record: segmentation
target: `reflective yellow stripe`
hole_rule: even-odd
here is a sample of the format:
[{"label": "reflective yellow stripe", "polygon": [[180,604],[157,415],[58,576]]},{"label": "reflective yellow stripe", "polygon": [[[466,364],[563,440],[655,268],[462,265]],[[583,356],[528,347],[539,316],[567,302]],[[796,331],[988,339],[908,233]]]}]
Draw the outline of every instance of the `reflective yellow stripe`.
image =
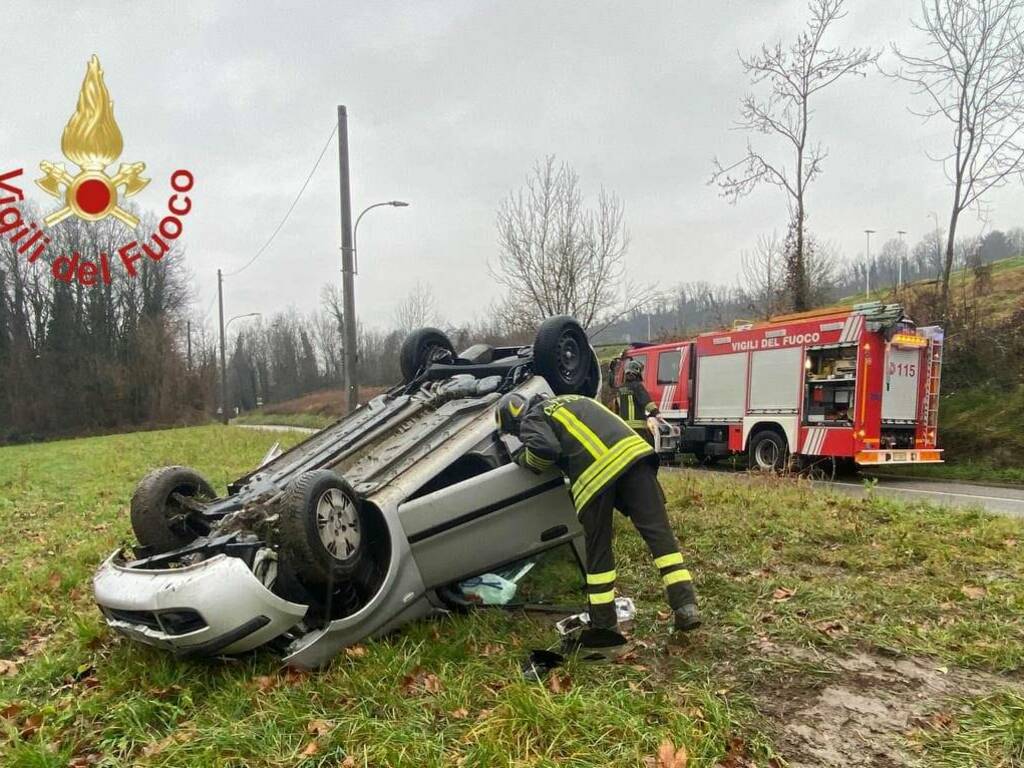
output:
[{"label": "reflective yellow stripe", "polygon": [[612,571],[589,574],[587,576],[587,585],[599,585],[613,583],[616,578],[616,570],[610,570]]},{"label": "reflective yellow stripe", "polygon": [[613,590],[601,593],[594,593],[589,595],[589,602],[594,605],[611,603],[614,602],[615,592]]},{"label": "reflective yellow stripe", "polygon": [[609,450],[602,441],[578,418],[564,407],[553,410],[551,415],[563,425],[591,454],[597,460]]},{"label": "reflective yellow stripe", "polygon": [[689,571],[685,569],[671,572],[663,577],[663,582],[665,586],[669,586],[673,584],[681,582],[692,581],[692,577]]},{"label": "reflective yellow stripe", "polygon": [[608,453],[593,463],[583,472],[573,485],[573,491],[574,495],[582,491],[592,478],[602,472],[604,467],[616,460],[618,456],[632,445],[639,443],[645,446],[649,446],[643,439],[636,435],[624,438],[614,445]]},{"label": "reflective yellow stripe", "polygon": [[609,480],[635,460],[650,453],[652,449],[641,439],[641,445],[631,447],[617,460],[608,466],[604,472],[597,476],[573,498],[578,510],[583,508],[596,493],[600,491]]},{"label": "reflective yellow stripe", "polygon": [[677,552],[655,558],[654,562],[657,568],[661,569],[672,565],[683,564],[683,557],[681,553]]},{"label": "reflective yellow stripe", "polygon": [[527,448],[525,452],[525,458],[528,464],[533,467],[541,470],[550,468],[555,463],[552,461],[539,456]]},{"label": "reflective yellow stripe", "polygon": [[628,426],[633,427],[631,428],[638,429],[646,427],[646,422],[643,420],[636,419],[638,420],[633,420],[627,421]]},{"label": "reflective yellow stripe", "polygon": [[[653,452],[648,443],[637,435],[622,440],[612,454],[588,469],[584,474],[588,476],[585,481],[583,476],[574,484],[572,491],[577,509],[581,509],[597,491],[601,489],[608,480],[637,458]],[[596,467],[596,474],[587,474]]]},{"label": "reflective yellow stripe", "polygon": [[627,422],[631,420],[635,420],[635,411],[634,400],[631,393],[626,395],[627,403],[627,411],[626,418]]}]

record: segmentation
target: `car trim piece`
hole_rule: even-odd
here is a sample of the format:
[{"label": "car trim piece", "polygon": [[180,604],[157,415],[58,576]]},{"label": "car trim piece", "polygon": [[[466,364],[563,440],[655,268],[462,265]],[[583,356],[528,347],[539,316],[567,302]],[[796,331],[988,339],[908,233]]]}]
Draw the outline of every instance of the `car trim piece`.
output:
[{"label": "car trim piece", "polygon": [[411,545],[443,533],[490,514],[565,485],[563,477],[559,476],[546,482],[494,503],[490,504],[434,526],[415,533],[407,537]]},{"label": "car trim piece", "polygon": [[187,658],[201,656],[213,655],[225,648],[263,628],[271,623],[271,619],[264,615],[254,617],[235,629],[224,634],[201,643],[177,649],[177,655]]}]

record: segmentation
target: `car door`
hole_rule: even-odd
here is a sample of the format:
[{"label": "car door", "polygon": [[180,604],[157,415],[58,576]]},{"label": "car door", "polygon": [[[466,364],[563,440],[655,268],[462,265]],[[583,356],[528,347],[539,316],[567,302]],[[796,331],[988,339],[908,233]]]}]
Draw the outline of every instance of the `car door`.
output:
[{"label": "car door", "polygon": [[426,588],[433,589],[488,571],[521,558],[571,541],[583,533],[561,473],[550,472],[539,475],[510,463],[399,505],[399,515]]}]

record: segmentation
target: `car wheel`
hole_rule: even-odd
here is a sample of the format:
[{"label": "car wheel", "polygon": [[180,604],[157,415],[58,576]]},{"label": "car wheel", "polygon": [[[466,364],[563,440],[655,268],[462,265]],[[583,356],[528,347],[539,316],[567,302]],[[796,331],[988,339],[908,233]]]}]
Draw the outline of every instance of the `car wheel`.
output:
[{"label": "car wheel", "polygon": [[756,434],[750,441],[748,448],[748,464],[750,468],[766,472],[782,472],[786,467],[788,460],[788,449],[782,436],[771,430],[764,430]]},{"label": "car wheel", "polygon": [[593,353],[583,328],[570,316],[556,316],[546,320],[540,325],[533,346],[534,372],[544,377],[555,394],[585,394],[585,386],[592,377]]},{"label": "car wheel", "polygon": [[282,550],[288,565],[305,584],[312,585],[323,585],[331,582],[349,579],[362,565],[365,547],[362,515],[358,498],[351,486],[338,474],[329,470],[317,470],[303,473],[288,489],[281,503],[278,531]]},{"label": "car wheel", "polygon": [[600,394],[602,386],[602,374],[600,364],[595,353],[591,350],[590,354],[591,358],[590,369],[589,373],[579,393],[592,398],[598,398]]},{"label": "car wheel", "polygon": [[413,380],[429,363],[437,361],[449,361],[455,357],[454,348],[451,342],[443,332],[435,328],[426,327],[411,332],[403,342],[400,352],[400,365],[403,381],[407,383]]},{"label": "car wheel", "polygon": [[139,543],[156,554],[174,550],[186,546],[198,537],[208,532],[208,526],[188,505],[189,498],[201,502],[216,499],[216,493],[210,484],[195,470],[181,466],[169,466],[152,471],[139,482],[131,499],[130,514],[132,528]]}]

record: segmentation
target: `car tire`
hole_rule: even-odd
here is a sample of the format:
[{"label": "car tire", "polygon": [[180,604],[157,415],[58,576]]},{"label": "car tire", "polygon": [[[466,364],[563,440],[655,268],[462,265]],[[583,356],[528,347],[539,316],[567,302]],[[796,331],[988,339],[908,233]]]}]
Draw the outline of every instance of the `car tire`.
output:
[{"label": "car tire", "polygon": [[411,332],[403,341],[400,351],[400,367],[404,383],[412,381],[430,361],[445,359],[451,359],[455,357],[454,347],[445,333],[438,329],[430,327],[426,327]]},{"label": "car tire", "polygon": [[778,433],[772,430],[762,430],[754,435],[751,439],[748,446],[748,465],[750,469],[766,472],[782,472],[788,465],[788,447],[783,437]]},{"label": "car tire", "polygon": [[363,521],[358,497],[348,482],[332,470],[314,470],[303,474],[291,484],[280,504],[278,532],[284,562],[307,586],[319,586],[350,579],[360,568],[364,560]]},{"label": "car tire", "polygon": [[131,499],[130,514],[132,528],[139,543],[155,554],[171,551],[186,546],[209,530],[204,521],[200,521],[174,498],[174,494],[206,501],[215,500],[216,494],[209,482],[193,469],[181,466],[170,466],[151,471],[138,483]]},{"label": "car tire", "polygon": [[585,394],[588,382],[593,380],[594,355],[585,332],[576,320],[569,316],[556,316],[545,320],[540,326],[536,335],[533,347],[534,372],[544,377],[555,394]]}]

